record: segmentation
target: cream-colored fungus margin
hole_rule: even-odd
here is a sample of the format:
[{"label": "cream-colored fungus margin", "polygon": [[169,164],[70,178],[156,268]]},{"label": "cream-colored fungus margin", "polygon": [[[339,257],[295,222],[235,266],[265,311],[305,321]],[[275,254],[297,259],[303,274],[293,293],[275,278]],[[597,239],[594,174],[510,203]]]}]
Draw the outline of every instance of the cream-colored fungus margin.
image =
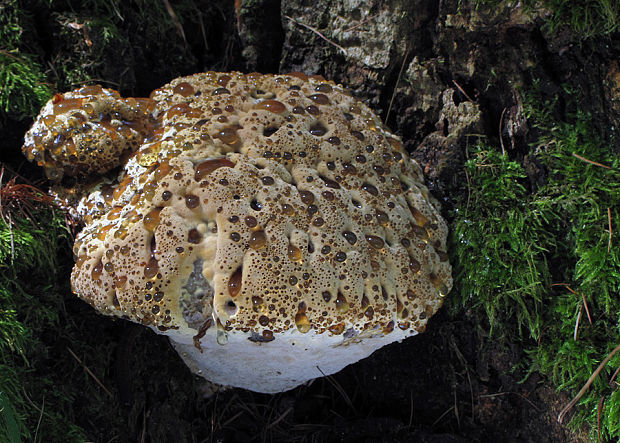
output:
[{"label": "cream-colored fungus margin", "polygon": [[[25,152],[49,170],[85,175],[124,165],[115,183],[96,186],[77,208],[87,224],[75,243],[76,264],[71,277],[74,291],[100,311],[149,325],[168,335],[192,369],[214,382],[265,392],[283,391],[320,375],[332,373],[389,343],[422,331],[453,284],[446,252],[447,226],[423,182],[421,169],[403,150],[400,140],[388,131],[370,109],[335,83],[301,74],[273,75],[210,72],[177,79],[152,93],[150,99],[122,99],[115,92],[96,87],[55,97],[56,103],[48,104],[26,139]],[[87,134],[107,125],[109,131],[85,141]],[[112,96],[113,104],[98,104]],[[126,162],[122,154],[134,152]],[[61,110],[63,100],[73,100]],[[76,119],[81,127],[68,125]]]}]

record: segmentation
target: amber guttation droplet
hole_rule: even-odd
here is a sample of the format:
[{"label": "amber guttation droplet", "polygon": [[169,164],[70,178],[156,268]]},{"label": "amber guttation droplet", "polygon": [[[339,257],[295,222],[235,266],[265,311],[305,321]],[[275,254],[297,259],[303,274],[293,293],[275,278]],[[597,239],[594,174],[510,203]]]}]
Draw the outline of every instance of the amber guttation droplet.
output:
[{"label": "amber guttation droplet", "polygon": [[365,236],[367,243],[368,241],[369,245],[375,249],[382,249],[384,246],[384,240],[377,236],[371,235],[367,235]]},{"label": "amber guttation droplet", "polygon": [[154,232],[159,223],[160,219],[160,213],[163,208],[159,207],[154,208],[145,215],[143,219],[143,223],[146,229],[150,232]]},{"label": "amber guttation droplet", "polygon": [[196,244],[200,243],[202,236],[198,230],[196,229],[191,229],[188,234],[188,241],[189,243]]},{"label": "amber guttation droplet", "polygon": [[337,182],[328,178],[323,176],[324,175],[319,175],[319,178],[324,182],[326,187],[334,189],[340,189],[340,184]]},{"label": "amber guttation droplet", "polygon": [[329,302],[331,299],[331,293],[327,291],[324,291],[322,294],[322,298],[323,298],[325,302]]},{"label": "amber guttation droplet", "polygon": [[173,93],[178,94],[184,97],[187,97],[194,94],[196,92],[195,91],[192,85],[186,82],[181,82],[173,88]]},{"label": "amber guttation droplet", "polygon": [[329,98],[326,95],[322,94],[314,94],[308,97],[309,98],[316,103],[320,105],[330,104]]},{"label": "amber guttation droplet", "polygon": [[291,261],[300,261],[302,258],[302,253],[301,249],[296,246],[289,244],[287,251],[288,256]]},{"label": "amber guttation droplet", "polygon": [[204,161],[195,165],[195,180],[200,181],[209,174],[217,169],[221,167],[227,167],[231,168],[235,166],[235,164],[223,156],[222,158],[212,159]]},{"label": "amber guttation droplet", "polygon": [[345,313],[349,310],[350,306],[344,295],[341,293],[339,291],[337,296],[336,303],[336,311],[341,314]]},{"label": "amber guttation droplet", "polygon": [[314,194],[310,191],[305,190],[301,190],[300,192],[299,190],[300,197],[303,203],[308,204],[308,205],[313,203],[315,199]]},{"label": "amber guttation droplet", "polygon": [[253,296],[252,299],[253,312],[259,312],[264,304],[264,300],[261,297],[257,296]]},{"label": "amber guttation droplet", "polygon": [[394,322],[393,320],[389,322],[388,323],[384,328],[383,331],[384,334],[388,334],[392,332],[394,329]]},{"label": "amber guttation droplet", "polygon": [[421,267],[421,265],[415,258],[411,257],[410,256],[409,267],[413,273],[416,273],[420,271]]},{"label": "amber guttation droplet", "polygon": [[345,328],[345,326],[344,322],[342,322],[328,327],[328,331],[334,335],[339,335],[343,333]]},{"label": "amber guttation droplet", "polygon": [[212,95],[221,95],[230,94],[230,90],[226,89],[228,88],[221,87],[216,89],[212,92]]},{"label": "amber guttation droplet", "polygon": [[266,245],[267,241],[266,235],[264,231],[263,230],[253,231],[250,237],[249,244],[252,249],[259,250],[263,248]]},{"label": "amber guttation droplet", "polygon": [[265,342],[273,341],[274,340],[274,336],[272,331],[270,330],[266,330],[262,332],[263,340]]},{"label": "amber guttation droplet", "polygon": [[408,204],[410,211],[416,222],[419,226],[425,226],[428,222],[429,224],[429,219],[420,212],[419,210],[408,203]]},{"label": "amber guttation droplet", "polygon": [[373,318],[374,314],[374,310],[372,306],[370,306],[365,310],[364,315],[370,320]]},{"label": "amber guttation droplet", "polygon": [[258,320],[260,325],[263,326],[267,326],[269,323],[269,319],[267,316],[263,315],[261,315]]},{"label": "amber guttation droplet", "polygon": [[61,95],[61,100],[57,102],[53,105],[53,113],[56,115],[64,113],[70,110],[77,109],[81,107],[84,99],[78,98],[63,98]]},{"label": "amber guttation droplet", "polygon": [[227,145],[231,146],[235,146],[240,140],[240,138],[237,132],[237,129],[233,127],[225,127],[220,130],[214,137],[220,140]]},{"label": "amber guttation droplet", "polygon": [[332,92],[332,88],[329,84],[325,83],[321,83],[323,84],[320,84],[315,87],[315,91],[324,93],[328,93]]},{"label": "amber guttation droplet", "polygon": [[252,216],[246,216],[244,219],[245,224],[249,227],[252,228],[257,226],[257,222],[258,223],[256,218]]},{"label": "amber guttation droplet", "polygon": [[166,162],[162,162],[157,168],[154,173],[154,178],[157,182],[158,181],[160,180],[170,172],[172,168],[167,161]]},{"label": "amber guttation droplet", "polygon": [[111,204],[111,203],[113,199],[113,193],[114,189],[110,185],[106,185],[101,188],[101,194],[107,204]]},{"label": "amber guttation droplet", "polygon": [[230,276],[228,284],[228,290],[231,297],[236,297],[241,289],[242,281],[242,270],[243,269],[239,268]]},{"label": "amber guttation droplet", "polygon": [[149,261],[146,265],[144,269],[144,276],[148,279],[150,279],[156,276],[159,271],[158,261],[154,258],[156,257],[151,257]]},{"label": "amber guttation droplet", "polygon": [[282,204],[282,212],[286,215],[287,215],[291,216],[295,214],[295,210],[294,209],[291,205],[287,204]]},{"label": "amber guttation droplet", "polygon": [[311,329],[311,325],[309,320],[306,314],[306,305],[303,301],[299,305],[298,310],[295,316],[295,323],[299,332],[303,333],[307,333]]},{"label": "amber guttation droplet", "polygon": [[321,123],[319,122],[314,123],[309,129],[309,132],[313,135],[318,137],[322,136],[327,133],[327,128]]},{"label": "amber guttation droplet", "polygon": [[113,283],[115,288],[118,289],[122,289],[126,283],[127,281],[127,277],[123,275],[124,276],[118,276],[113,279]]},{"label": "amber guttation droplet", "polygon": [[378,191],[376,187],[372,185],[367,183],[363,183],[361,187],[361,189],[365,191],[370,193],[371,195],[376,196],[378,195]]},{"label": "amber guttation droplet", "polygon": [[431,272],[429,275],[429,278],[434,287],[438,290],[440,296],[442,297],[446,296],[449,291],[448,288],[441,278],[439,278],[435,273]]},{"label": "amber guttation droplet", "polygon": [[286,110],[286,106],[282,103],[276,100],[264,100],[255,105],[255,109],[267,110],[273,113],[280,114]]},{"label": "amber guttation droplet", "polygon": [[99,260],[92,269],[91,276],[93,280],[99,280],[102,274],[103,270],[103,264],[101,260]]},{"label": "amber guttation droplet", "polygon": [[185,201],[186,205],[189,209],[193,209],[197,208],[200,204],[200,199],[197,195],[189,194],[185,196]]}]

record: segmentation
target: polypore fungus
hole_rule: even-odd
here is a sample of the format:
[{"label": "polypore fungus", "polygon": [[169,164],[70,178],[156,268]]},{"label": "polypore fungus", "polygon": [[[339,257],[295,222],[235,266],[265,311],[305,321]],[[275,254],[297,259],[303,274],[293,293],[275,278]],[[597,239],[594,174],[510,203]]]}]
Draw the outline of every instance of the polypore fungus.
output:
[{"label": "polypore fungus", "polygon": [[403,150],[400,140],[388,131],[370,109],[333,82],[304,74],[272,75],[210,72],[177,79],[152,93],[150,99],[121,99],[116,92],[93,86],[55,97],[45,108],[26,139],[25,153],[48,169],[81,175],[107,171],[132,153],[112,184],[96,185],[78,207],[86,223],[73,248],[77,259],[72,275],[73,290],[101,312],[148,325],[169,336],[177,350],[193,371],[216,383],[265,392],[285,391],[316,377],[336,372],[387,344],[423,331],[428,318],[439,308],[452,283],[446,248],[447,227],[424,183],[421,169]]}]

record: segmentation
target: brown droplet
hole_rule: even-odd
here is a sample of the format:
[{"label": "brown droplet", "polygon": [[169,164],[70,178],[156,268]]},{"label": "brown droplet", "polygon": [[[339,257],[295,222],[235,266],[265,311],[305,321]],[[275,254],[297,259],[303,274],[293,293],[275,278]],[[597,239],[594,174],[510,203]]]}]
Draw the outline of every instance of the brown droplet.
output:
[{"label": "brown droplet", "polygon": [[245,224],[249,227],[252,228],[257,226],[257,220],[255,217],[251,216],[246,216],[244,219]]},{"label": "brown droplet", "polygon": [[419,210],[408,203],[408,204],[410,211],[416,222],[419,226],[424,226],[431,221],[419,211]]},{"label": "brown droplet", "polygon": [[186,82],[181,82],[173,88],[173,92],[174,94],[178,94],[184,97],[187,97],[194,94],[195,91],[192,85]]},{"label": "brown droplet", "polygon": [[219,95],[230,94],[230,90],[226,89],[228,88],[221,87],[220,88],[216,88],[212,93],[212,95]]},{"label": "brown droplet", "polygon": [[189,209],[193,209],[197,208],[200,204],[200,199],[197,195],[189,194],[185,196],[185,201],[186,205]]},{"label": "brown droplet", "polygon": [[294,210],[293,206],[292,206],[288,204],[282,204],[282,212],[286,215],[287,215],[291,216],[295,214],[295,210]]},{"label": "brown droplet", "polygon": [[103,270],[103,264],[101,260],[99,260],[95,265],[92,270],[91,272],[91,276],[93,280],[99,280],[102,274]]},{"label": "brown droplet", "polygon": [[237,128],[233,127],[225,127],[220,130],[215,136],[214,138],[220,139],[225,144],[230,146],[234,146],[241,140],[237,132]]},{"label": "brown droplet", "polygon": [[156,276],[159,271],[158,263],[155,257],[151,257],[151,258],[144,268],[144,276],[148,279],[150,279]]},{"label": "brown droplet", "polygon": [[309,205],[313,203],[315,199],[314,194],[310,191],[304,190],[300,190],[302,191],[299,191],[302,202]]},{"label": "brown droplet", "polygon": [[302,253],[301,249],[294,245],[290,244],[289,245],[287,251],[288,258],[292,261],[300,261],[302,258]]},{"label": "brown droplet", "polygon": [[322,175],[319,175],[319,178],[324,182],[326,187],[334,189],[340,189],[340,184],[337,182],[326,177]]},{"label": "brown droplet", "polygon": [[189,231],[188,236],[188,242],[193,244],[197,244],[201,242],[202,236],[198,230],[194,228]]},{"label": "brown droplet", "polygon": [[336,324],[329,327],[328,326],[328,331],[334,335],[339,335],[343,333],[345,328],[345,326],[344,322],[343,322]]},{"label": "brown droplet", "polygon": [[230,276],[228,284],[228,290],[231,297],[236,297],[241,289],[242,281],[242,270],[243,269],[239,268]]},{"label": "brown droplet", "polygon": [[442,297],[446,296],[449,291],[448,288],[442,279],[439,278],[435,273],[431,272],[429,275],[429,278],[434,287],[436,288],[439,293],[440,296]]},{"label": "brown droplet", "polygon": [[330,103],[329,99],[326,95],[322,94],[314,94],[308,97],[309,98],[316,103],[320,105],[325,105]]},{"label": "brown droplet", "polygon": [[202,181],[203,178],[212,172],[221,167],[227,167],[231,168],[235,166],[235,164],[223,156],[222,158],[213,159],[204,161],[195,165],[195,177],[194,177],[196,181]]},{"label": "brown droplet", "polygon": [[266,245],[267,241],[266,235],[264,231],[263,230],[260,230],[252,232],[251,237],[250,235],[249,245],[252,249],[259,250],[263,248]]},{"label": "brown droplet", "polygon": [[335,259],[338,262],[343,262],[345,261],[347,257],[346,253],[345,253],[341,251],[337,253],[336,252]]},{"label": "brown droplet", "polygon": [[267,326],[269,323],[269,319],[267,316],[263,315],[261,315],[258,320],[260,325],[263,326]]},{"label": "brown droplet", "polygon": [[319,227],[323,226],[325,222],[323,218],[321,217],[316,217],[312,222],[313,225],[317,227]]},{"label": "brown droplet", "polygon": [[282,103],[276,100],[264,100],[255,105],[255,109],[260,109],[267,110],[273,113],[280,114],[286,110],[286,106]]},{"label": "brown droplet", "polygon": [[273,331],[269,330],[265,330],[262,332],[263,340],[261,341],[266,342],[273,341],[274,339]]},{"label": "brown droplet", "polygon": [[327,133],[327,128],[321,123],[319,122],[314,123],[309,129],[309,132],[313,135],[318,137],[322,136]]},{"label": "brown droplet", "polygon": [[365,191],[370,193],[371,195],[376,196],[378,195],[378,191],[376,187],[368,183],[363,183],[361,187],[361,189]]},{"label": "brown droplet", "polygon": [[372,306],[370,306],[365,310],[364,314],[369,320],[373,320],[372,319],[374,315],[374,310]]},{"label": "brown droplet", "polygon": [[341,143],[341,141],[339,137],[335,136],[332,136],[327,139],[328,143],[332,144],[333,145],[340,145]]},{"label": "brown droplet", "polygon": [[338,292],[337,298],[336,301],[336,310],[339,314],[343,314],[347,312],[349,310],[350,306],[344,295],[342,293]]},{"label": "brown droplet", "polygon": [[304,302],[299,304],[299,308],[295,316],[295,322],[296,326],[300,333],[307,333],[311,329],[311,325],[309,320],[306,314],[305,315],[306,310],[306,306]]},{"label": "brown droplet", "polygon": [[384,327],[383,332],[384,334],[388,334],[392,332],[394,329],[394,322],[393,320],[389,322],[388,322],[386,326]]},{"label": "brown droplet", "polygon": [[381,249],[385,246],[384,241],[383,239],[377,236],[371,235],[366,235],[365,237],[367,242],[375,249]]},{"label": "brown droplet", "polygon": [[323,84],[320,84],[315,87],[315,91],[324,93],[328,93],[332,92],[332,88],[329,84],[325,83],[321,83]]},{"label": "brown droplet", "polygon": [[420,271],[421,267],[421,265],[415,258],[411,257],[410,256],[409,267],[413,273],[416,273]]},{"label": "brown droplet", "polygon": [[357,237],[353,232],[349,231],[344,231],[342,234],[349,244],[354,245],[357,241]]},{"label": "brown droplet", "polygon": [[326,291],[325,290],[322,294],[322,298],[323,298],[325,302],[329,302],[330,301],[332,296],[330,292]]}]

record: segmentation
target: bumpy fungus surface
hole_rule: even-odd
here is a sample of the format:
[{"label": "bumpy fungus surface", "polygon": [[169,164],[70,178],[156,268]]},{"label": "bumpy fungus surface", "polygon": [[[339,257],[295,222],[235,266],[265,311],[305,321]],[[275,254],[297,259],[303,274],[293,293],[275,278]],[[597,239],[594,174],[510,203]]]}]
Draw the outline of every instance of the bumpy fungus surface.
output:
[{"label": "bumpy fungus surface", "polygon": [[150,99],[121,99],[117,93],[94,85],[57,97],[47,105],[26,138],[25,153],[47,169],[72,174],[90,174],[125,165],[112,183],[95,185],[78,209],[86,225],[75,242],[76,263],[71,277],[74,291],[104,314],[124,317],[153,327],[169,336],[192,370],[215,382],[265,392],[284,391],[315,377],[335,372],[389,343],[423,331],[427,320],[440,306],[452,283],[446,248],[447,227],[425,185],[420,167],[404,153],[400,140],[388,131],[370,109],[333,82],[300,74],[272,75],[208,72],[175,80],[152,93]]}]

